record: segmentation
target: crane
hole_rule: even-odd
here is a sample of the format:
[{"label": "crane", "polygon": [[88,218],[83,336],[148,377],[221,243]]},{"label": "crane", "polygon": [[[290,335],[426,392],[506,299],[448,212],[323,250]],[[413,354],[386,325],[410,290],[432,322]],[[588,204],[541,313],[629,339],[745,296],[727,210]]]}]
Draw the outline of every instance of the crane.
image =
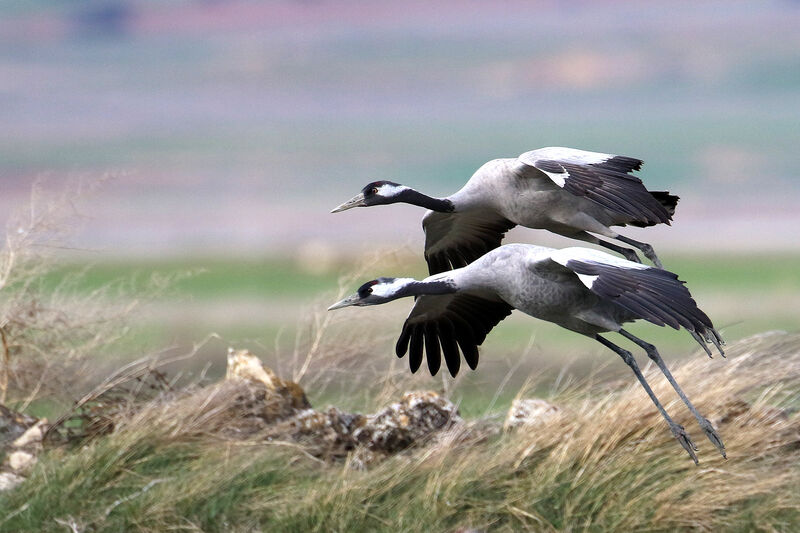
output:
[{"label": "crane", "polygon": [[481,166],[458,192],[444,198],[429,197],[407,186],[389,181],[375,181],[365,186],[359,194],[332,210],[333,214],[352,208],[398,203],[412,204],[429,209],[422,222],[425,233],[425,257],[431,274],[462,267],[500,245],[505,233],[516,225],[547,230],[560,235],[599,245],[618,253],[631,261],[640,262],[635,250],[601,239],[597,235],[616,240],[638,249],[660,269],[662,264],[650,244],[633,240],[614,231],[611,227],[630,225],[643,227],[670,222],[679,198],[664,191],[649,191],[632,172],[641,168],[642,160],[629,157],[561,147],[547,147],[523,153],[519,157],[492,160]]},{"label": "crane", "polygon": [[693,415],[708,438],[725,458],[724,444],[710,422],[700,414],[675,380],[655,346],[622,329],[624,323],[643,319],[660,326],[686,329],[711,357],[711,344],[724,356],[723,342],[708,316],[699,308],[682,281],[672,272],[619,258],[598,250],[579,247],[556,249],[524,244],[508,244],[494,249],[468,265],[422,279],[381,277],[363,284],[356,293],[332,305],[329,309],[382,304],[402,297],[415,296],[415,303],[404,324],[396,346],[398,358],[408,353],[411,372],[417,372],[426,353],[428,370],[434,375],[440,370],[442,355],[451,375],[455,377],[459,371],[461,355],[473,371],[478,365],[478,348],[492,329],[515,309],[594,339],[620,356],[633,372],[681,445],[697,464],[696,447],[683,427],[673,421],[647,382],[631,352],[607,339],[603,334],[615,332],[640,347],[657,366]]}]

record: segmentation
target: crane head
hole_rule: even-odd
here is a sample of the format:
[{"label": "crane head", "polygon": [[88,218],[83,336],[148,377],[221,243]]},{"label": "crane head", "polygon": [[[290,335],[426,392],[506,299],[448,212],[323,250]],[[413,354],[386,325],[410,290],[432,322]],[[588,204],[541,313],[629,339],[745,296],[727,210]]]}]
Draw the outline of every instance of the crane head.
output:
[{"label": "crane head", "polygon": [[356,293],[341,300],[328,308],[328,311],[350,306],[361,306],[376,305],[388,302],[401,297],[409,295],[404,289],[416,281],[411,278],[396,278],[382,277],[363,284]]},{"label": "crane head", "polygon": [[332,210],[331,213],[335,213],[356,207],[366,207],[375,205],[388,204],[400,201],[400,197],[404,191],[410,190],[408,187],[389,181],[374,181],[366,185],[359,194]]}]

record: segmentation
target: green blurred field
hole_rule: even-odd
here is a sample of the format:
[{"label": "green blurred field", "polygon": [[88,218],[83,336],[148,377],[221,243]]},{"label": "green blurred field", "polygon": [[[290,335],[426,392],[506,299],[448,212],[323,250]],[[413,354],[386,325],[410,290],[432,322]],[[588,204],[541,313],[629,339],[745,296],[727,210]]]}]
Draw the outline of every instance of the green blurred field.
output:
[{"label": "green blurred field", "polygon": [[[291,347],[297,330],[307,327],[310,316],[321,311],[336,298],[340,279],[353,269],[354,265],[341,265],[323,273],[307,273],[291,259],[271,258],[241,260],[197,257],[165,260],[109,261],[88,267],[76,264],[60,267],[43,281],[53,288],[64,278],[76,277],[76,289],[87,292],[123,279],[133,294],[144,289],[153,275],[175,279],[165,291],[146,304],[144,312],[136,318],[138,334],[160,344],[195,342],[213,331],[231,343],[250,343],[260,347],[267,358]],[[701,255],[671,254],[664,261],[685,281],[700,305],[712,318],[725,337],[731,341],[758,332],[776,329],[800,331],[800,276],[800,255],[728,254]],[[496,357],[495,352],[518,353],[526,346],[533,334],[537,343],[545,352],[577,357],[580,350],[596,353],[594,343],[549,324],[516,313],[500,325],[486,341],[483,351],[486,357]],[[337,315],[346,319],[356,317],[364,327],[391,334],[398,331],[411,302],[399,301],[386,306],[340,311]],[[689,335],[644,323],[630,327],[660,345],[668,356],[696,350]],[[364,281],[380,275],[398,274],[424,276],[421,261],[415,261],[416,269],[401,270],[393,265],[371,267],[365,276],[349,283],[345,290],[352,292]]]}]

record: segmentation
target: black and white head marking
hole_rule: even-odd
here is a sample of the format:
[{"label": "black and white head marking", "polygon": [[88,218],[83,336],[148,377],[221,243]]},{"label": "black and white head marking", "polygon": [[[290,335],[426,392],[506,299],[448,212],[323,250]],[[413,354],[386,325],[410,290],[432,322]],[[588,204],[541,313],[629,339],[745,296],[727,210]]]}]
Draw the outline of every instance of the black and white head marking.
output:
[{"label": "black and white head marking", "polygon": [[369,184],[362,189],[361,193],[364,199],[364,206],[398,203],[406,203],[423,207],[434,211],[445,212],[451,212],[455,208],[449,199],[444,199],[434,198],[423,194],[415,190],[410,187],[389,181],[377,181]]},{"label": "black and white head marking", "polygon": [[413,278],[384,278],[382,277],[368,282],[359,287],[356,293],[332,305],[328,310],[332,310],[350,306],[364,306],[382,304],[407,295],[409,294],[407,290],[415,281]]},{"label": "black and white head marking", "polygon": [[365,298],[372,294],[373,290],[373,286],[380,282],[377,280],[372,280],[362,285],[357,291],[358,296],[361,298]]},{"label": "black and white head marking", "polygon": [[356,207],[365,207],[392,203],[404,201],[404,195],[412,191],[408,187],[389,181],[376,181],[368,184],[355,196],[346,202],[334,208],[331,212],[336,213]]},{"label": "black and white head marking", "polygon": [[377,203],[381,203],[380,200],[383,199],[395,198],[399,196],[405,191],[410,190],[409,187],[394,182],[382,180],[369,183],[361,191],[364,196],[366,205],[374,205]]},{"label": "black and white head marking", "polygon": [[382,277],[363,284],[356,293],[332,305],[329,310],[350,306],[362,306],[382,304],[400,298],[410,296],[445,294],[454,292],[458,289],[450,279],[437,279],[420,282],[412,278],[400,278]]}]

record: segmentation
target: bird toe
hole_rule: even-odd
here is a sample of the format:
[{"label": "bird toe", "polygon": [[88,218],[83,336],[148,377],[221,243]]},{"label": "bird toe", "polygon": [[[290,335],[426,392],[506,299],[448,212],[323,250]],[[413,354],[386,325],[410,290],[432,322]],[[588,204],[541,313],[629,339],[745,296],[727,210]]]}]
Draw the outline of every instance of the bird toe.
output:
[{"label": "bird toe", "polygon": [[726,451],[725,446],[721,438],[712,425],[706,418],[704,421],[700,423],[700,426],[703,430],[708,438],[720,452],[723,458],[727,459]]},{"label": "bird toe", "polygon": [[700,463],[695,452],[699,449],[693,442],[684,428],[684,427],[677,424],[673,424],[670,429],[677,440],[690,456],[696,465]]}]

